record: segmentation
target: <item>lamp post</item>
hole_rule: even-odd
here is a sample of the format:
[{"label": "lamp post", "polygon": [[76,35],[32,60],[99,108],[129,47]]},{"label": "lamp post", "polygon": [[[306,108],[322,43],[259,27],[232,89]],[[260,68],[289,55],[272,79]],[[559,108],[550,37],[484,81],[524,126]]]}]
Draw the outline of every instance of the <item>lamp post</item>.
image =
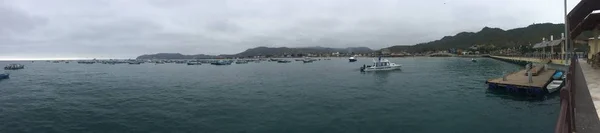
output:
[{"label": "lamp post", "polygon": [[566,54],[564,56],[565,61],[565,65],[568,65],[569,59],[566,58],[570,57],[566,55],[569,55],[571,51],[569,49],[569,45],[570,35],[568,27],[569,24],[568,23],[567,5],[567,0],[564,0],[564,24],[565,40],[565,48]]}]

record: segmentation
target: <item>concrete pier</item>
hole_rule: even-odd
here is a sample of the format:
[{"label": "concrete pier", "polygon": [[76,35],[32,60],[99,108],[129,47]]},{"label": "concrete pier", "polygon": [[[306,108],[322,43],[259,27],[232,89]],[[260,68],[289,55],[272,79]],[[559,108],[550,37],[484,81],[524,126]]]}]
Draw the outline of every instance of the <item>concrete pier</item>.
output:
[{"label": "concrete pier", "polygon": [[[590,65],[586,63],[586,61],[584,60],[580,60],[579,63],[584,76],[594,105],[596,109],[596,112],[600,112],[600,73],[600,69],[592,69]],[[600,113],[598,115],[599,119],[600,117]]]},{"label": "concrete pier", "polygon": [[565,60],[555,59],[542,59],[538,58],[520,57],[514,57],[496,56],[491,56],[489,57],[503,60],[509,60],[518,61],[527,62],[540,63],[544,64],[549,63],[559,65],[565,65]]}]

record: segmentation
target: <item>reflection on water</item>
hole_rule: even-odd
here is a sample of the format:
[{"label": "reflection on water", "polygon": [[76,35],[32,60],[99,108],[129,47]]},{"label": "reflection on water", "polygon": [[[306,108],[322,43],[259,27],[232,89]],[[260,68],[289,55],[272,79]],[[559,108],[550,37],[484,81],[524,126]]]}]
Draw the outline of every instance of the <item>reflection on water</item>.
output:
[{"label": "reflection on water", "polygon": [[363,74],[373,76],[376,83],[381,84],[387,83],[390,76],[391,75],[397,74],[401,74],[402,72],[401,68],[400,70],[385,71],[381,71],[365,72],[360,72]]},{"label": "reflection on water", "polygon": [[[25,63],[26,69],[11,72],[11,79],[0,81],[0,105],[3,109],[0,118],[2,132],[82,132],[101,132],[111,128],[113,132],[171,132],[176,131],[215,132],[420,132],[438,133],[443,132],[477,133],[530,132],[551,132],[556,120],[558,97],[551,95],[544,100],[531,99],[487,91],[485,79],[501,77],[503,71],[519,70],[519,66],[491,59],[481,58],[475,63],[468,58],[445,58],[408,57],[388,59],[392,62],[403,65],[402,70],[360,73],[358,69],[363,64],[372,64],[372,59],[360,59],[355,63],[348,63],[347,58],[342,58],[305,64],[300,62],[282,63],[267,62],[228,66],[163,64],[122,65],[84,64]],[[469,129],[453,125],[470,125]]]}]

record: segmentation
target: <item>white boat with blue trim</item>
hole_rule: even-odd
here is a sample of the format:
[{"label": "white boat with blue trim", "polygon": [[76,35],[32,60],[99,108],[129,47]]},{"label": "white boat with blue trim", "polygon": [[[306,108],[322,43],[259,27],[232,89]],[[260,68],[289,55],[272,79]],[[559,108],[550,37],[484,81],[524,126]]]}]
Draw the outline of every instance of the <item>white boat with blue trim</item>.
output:
[{"label": "white boat with blue trim", "polygon": [[362,72],[379,71],[384,71],[397,70],[401,69],[401,65],[399,64],[393,63],[386,59],[381,59],[381,57],[380,56],[377,60],[373,59],[374,63],[371,67],[371,65],[364,65],[361,69]]}]

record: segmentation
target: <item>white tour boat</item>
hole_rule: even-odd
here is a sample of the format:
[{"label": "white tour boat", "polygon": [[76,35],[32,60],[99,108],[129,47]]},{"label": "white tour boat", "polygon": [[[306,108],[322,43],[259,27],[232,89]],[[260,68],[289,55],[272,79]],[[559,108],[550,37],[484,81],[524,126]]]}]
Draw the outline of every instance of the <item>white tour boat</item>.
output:
[{"label": "white tour boat", "polygon": [[365,72],[374,71],[383,71],[396,70],[401,69],[401,65],[393,63],[386,59],[381,59],[381,57],[380,56],[378,60],[373,59],[374,63],[372,66],[368,66],[366,65],[362,67],[361,66],[361,71]]}]

